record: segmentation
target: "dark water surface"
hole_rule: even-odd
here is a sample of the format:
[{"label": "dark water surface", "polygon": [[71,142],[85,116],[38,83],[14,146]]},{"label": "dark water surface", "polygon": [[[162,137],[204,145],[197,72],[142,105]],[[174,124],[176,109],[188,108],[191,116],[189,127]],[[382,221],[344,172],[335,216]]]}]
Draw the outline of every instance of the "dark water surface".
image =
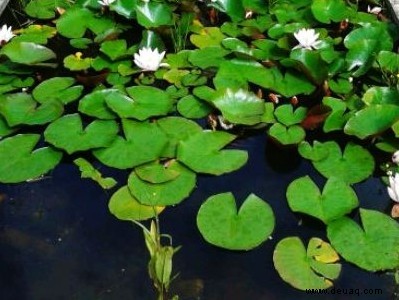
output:
[{"label": "dark water surface", "polygon": [[[286,186],[295,178],[308,174],[317,182],[323,184],[324,180],[316,173],[308,162],[300,160],[294,152],[277,151],[265,142],[265,136],[259,135],[236,143],[235,147],[248,150],[250,159],[247,165],[239,171],[219,177],[203,176],[198,177],[197,188],[189,199],[175,207],[167,209],[160,217],[162,233],[172,234],[174,245],[184,246],[175,256],[175,271],[181,272],[174,287],[181,295],[183,300],[195,299],[216,300],[327,299],[394,299],[394,281],[392,276],[365,272],[349,264],[344,264],[342,272],[334,288],[347,289],[383,289],[383,295],[326,295],[312,296],[292,288],[280,279],[273,266],[272,255],[276,243],[284,237],[299,235],[305,243],[313,236],[325,239],[325,230],[322,225],[305,219],[300,222],[302,216],[293,214],[288,208],[285,197]],[[130,223],[117,220],[108,212],[107,203],[110,195],[90,180],[80,179],[80,172],[71,164],[63,164],[55,169],[49,177],[36,182],[0,186],[0,300],[106,300],[149,300],[157,299],[147,275],[147,262],[148,258],[141,231]],[[250,193],[254,193],[268,202],[272,207],[276,216],[276,225],[272,240],[249,252],[231,252],[222,250],[205,243],[196,228],[195,219],[199,206],[208,196],[232,190],[239,203]],[[385,188],[378,179],[371,179],[355,186],[362,207],[388,211],[390,204]],[[120,184],[124,184],[125,174],[110,174],[118,177]]]}]

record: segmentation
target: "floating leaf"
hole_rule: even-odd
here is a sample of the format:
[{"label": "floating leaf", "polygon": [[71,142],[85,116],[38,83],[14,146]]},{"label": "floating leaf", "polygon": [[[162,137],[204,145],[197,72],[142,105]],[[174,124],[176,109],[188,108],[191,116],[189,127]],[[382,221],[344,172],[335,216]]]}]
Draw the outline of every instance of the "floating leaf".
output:
[{"label": "floating leaf", "polygon": [[50,49],[44,46],[30,42],[15,42],[11,41],[1,48],[0,53],[5,55],[13,62],[21,64],[32,65],[36,65],[49,60],[56,58],[56,54]]},{"label": "floating leaf", "polygon": [[165,169],[178,173],[178,176],[173,179],[160,183],[151,183],[147,181],[141,180],[135,172],[132,172],[128,180],[129,189],[132,194],[141,204],[154,206],[161,206],[174,205],[179,203],[189,196],[192,191],[195,187],[196,181],[196,174],[176,161],[172,161]]},{"label": "floating leaf", "polygon": [[349,117],[350,116],[344,115],[344,114],[347,108],[346,103],[339,99],[331,97],[324,97],[323,100],[323,104],[331,108],[332,110],[324,122],[323,128],[324,132],[330,132],[335,130],[339,130],[343,129],[346,122]]},{"label": "floating leaf", "polygon": [[348,143],[345,148],[343,154],[339,145],[333,141],[329,141],[324,143],[314,142],[313,148],[306,142],[300,144],[298,149],[300,154],[304,157],[311,160],[315,168],[324,176],[328,178],[338,176],[346,183],[351,184],[359,182],[369,177],[374,172],[374,160],[372,155],[367,150],[360,146],[353,143]]},{"label": "floating leaf", "polygon": [[150,86],[134,86],[126,89],[129,96],[119,93],[111,93],[106,98],[106,102],[109,108],[112,110],[122,118],[134,118],[140,120],[144,120],[154,116],[167,115],[173,106],[173,101],[169,95],[163,90]]},{"label": "floating leaf", "polygon": [[214,110],[205,102],[200,100],[194,96],[192,95],[187,95],[179,100],[177,107],[178,112],[183,116],[187,118],[193,119],[198,118],[202,118],[206,116],[212,112]]},{"label": "floating leaf", "polygon": [[393,52],[387,51],[380,51],[378,54],[377,59],[379,67],[385,71],[391,73],[391,74],[395,74],[399,72],[399,54]]},{"label": "floating leaf", "polygon": [[330,223],[327,228],[328,237],[335,249],[348,261],[368,271],[380,271],[394,269],[399,267],[399,224],[391,218],[380,212],[366,209],[360,209],[361,227],[354,221],[347,217],[343,217]]},{"label": "floating leaf", "polygon": [[255,248],[268,239],[273,231],[275,223],[275,218],[271,207],[264,201],[255,195],[251,193],[243,203],[238,212],[235,199],[232,193],[222,193],[210,197],[202,204],[198,212],[197,219],[197,225],[200,232],[206,241],[216,246],[232,250],[249,250]]},{"label": "floating leaf", "polygon": [[190,41],[197,47],[201,49],[201,48],[212,47],[220,47],[220,45],[222,41],[225,37],[221,32],[219,27],[203,27],[199,34],[192,34],[190,37]]},{"label": "floating leaf", "polygon": [[344,0],[318,0],[312,2],[311,9],[313,14],[317,20],[323,23],[330,24],[331,21],[335,22],[339,22],[344,20],[349,17],[350,12],[351,12]]},{"label": "floating leaf", "polygon": [[307,251],[299,237],[289,237],[280,241],[275,248],[273,256],[273,261],[276,269],[283,280],[299,290],[318,289],[327,289],[333,285],[332,280],[337,279],[341,270],[341,265],[336,262],[339,258],[331,245],[318,238],[310,238]]},{"label": "floating leaf", "polygon": [[13,42],[30,42],[38,44],[43,44],[41,45],[47,44],[49,38],[50,39],[51,38],[57,33],[55,28],[45,25],[40,25],[34,24],[20,30],[19,31],[20,34],[16,36],[13,38]]},{"label": "floating leaf", "polygon": [[350,186],[342,181],[341,179],[334,177],[329,178],[321,194],[317,186],[307,175],[291,182],[287,190],[286,194],[289,206],[292,211],[308,214],[321,220],[326,224],[349,213],[359,205],[356,194]]},{"label": "floating leaf", "polygon": [[181,142],[178,147],[177,156],[178,160],[182,162],[196,172],[217,175],[234,171],[242,166],[247,162],[248,156],[247,151],[237,150],[220,150],[235,139],[235,136],[225,132],[219,132],[203,131],[205,132],[198,133]]},{"label": "floating leaf", "polygon": [[164,183],[176,179],[180,174],[179,170],[176,170],[176,168],[169,168],[171,161],[163,164],[158,162],[152,162],[150,163],[136,167],[135,170],[136,175],[142,180],[151,183]]},{"label": "floating leaf", "polygon": [[44,132],[45,140],[56,147],[63,149],[69,154],[79,151],[90,150],[88,149],[108,147],[116,137],[119,129],[117,123],[112,120],[96,120],[91,123],[84,129],[81,118],[79,114],[72,114],[70,115],[66,115],[51,123]]},{"label": "floating leaf", "polygon": [[109,202],[109,209],[112,214],[119,219],[129,221],[133,220],[138,221],[146,220],[154,217],[159,214],[163,211],[164,207],[159,207],[147,206],[139,203],[132,195],[129,190],[127,186],[123,186],[117,191],[113,194]]},{"label": "floating leaf", "polygon": [[281,144],[284,145],[290,145],[297,144],[304,140],[306,133],[304,129],[301,126],[297,125],[293,125],[288,127],[283,125],[279,123],[274,123],[269,129],[267,133]]},{"label": "floating leaf", "polygon": [[51,19],[55,17],[56,13],[56,11],[55,13],[57,7],[64,8],[68,7],[70,4],[68,0],[32,0],[28,2],[26,2],[25,11],[30,17],[41,19]]},{"label": "floating leaf", "polygon": [[236,91],[230,90],[232,89],[227,89],[224,93],[216,97],[212,101],[217,108],[222,112],[223,116],[228,122],[232,123],[250,125],[254,125],[261,122],[263,114],[265,110],[264,101],[258,97],[254,94],[247,91],[241,89]]},{"label": "floating leaf", "polygon": [[119,93],[119,91],[115,89],[105,89],[103,90],[98,90],[84,96],[79,102],[79,106],[78,108],[79,112],[83,113],[87,115],[101,119],[114,119],[118,116],[106,105],[106,99],[110,94],[115,93]]},{"label": "floating leaf", "polygon": [[80,71],[89,69],[91,66],[92,58],[82,58],[82,54],[81,52],[77,52],[77,53],[66,56],[63,61],[64,65],[64,67],[72,71]]},{"label": "floating leaf", "polygon": [[100,51],[107,55],[112,61],[122,58],[127,55],[127,45],[126,40],[109,40],[111,41],[106,41],[101,44]]},{"label": "floating leaf", "polygon": [[93,153],[97,159],[104,164],[111,167],[122,169],[132,168],[139,165],[158,159],[167,144],[168,140],[165,134],[157,125],[146,122],[138,122],[136,121],[123,119],[122,122],[125,138],[118,136],[109,147],[102,149],[94,150]]},{"label": "floating leaf", "polygon": [[307,110],[305,107],[298,107],[294,112],[293,106],[289,104],[285,104],[279,106],[275,109],[274,114],[277,120],[281,123],[286,126],[290,126],[295,124],[299,124],[302,120],[304,120],[306,116]]},{"label": "floating leaf", "polygon": [[14,94],[0,95],[0,113],[6,120],[9,126],[14,126],[22,124],[33,125],[39,125],[48,123],[60,117],[63,112],[63,105],[57,101],[49,101],[39,106],[37,102],[33,99],[31,95],[26,93],[18,93]]},{"label": "floating leaf", "polygon": [[78,166],[81,172],[81,178],[89,178],[95,181],[104,189],[110,189],[114,187],[117,183],[114,178],[108,177],[104,178],[100,172],[96,169],[93,166],[90,162],[82,158],[79,158],[74,160],[74,164]]},{"label": "floating leaf", "polygon": [[5,183],[17,183],[36,178],[46,173],[55,167],[60,161],[62,157],[62,153],[54,150],[48,147],[45,147],[33,150],[35,146],[39,141],[41,135],[31,134],[20,134],[0,141],[0,182]]},{"label": "floating leaf", "polygon": [[395,122],[399,120],[399,106],[390,104],[384,104],[382,105],[378,104],[376,105],[372,105],[358,111],[349,119],[344,128],[344,132],[349,135],[354,135],[361,139],[364,139],[372,135],[376,134],[381,133],[391,127]]},{"label": "floating leaf", "polygon": [[363,94],[362,101],[368,105],[383,104],[390,104],[399,105],[399,91],[395,88],[374,86],[370,88]]},{"label": "floating leaf", "polygon": [[40,83],[38,86],[36,86],[32,92],[32,94],[36,101],[40,103],[43,103],[51,99],[57,100],[64,104],[67,104],[79,98],[83,90],[83,86],[71,86],[75,83],[75,79],[71,77],[54,77]]},{"label": "floating leaf", "polygon": [[211,67],[218,67],[224,60],[224,56],[225,56],[231,52],[229,51],[228,51],[219,46],[214,46],[210,47],[206,47],[201,49],[197,49],[192,51],[189,56],[189,60],[194,66],[198,66],[199,68],[204,69]]},{"label": "floating leaf", "polygon": [[149,2],[141,1],[136,4],[136,8],[137,22],[142,26],[147,28],[152,27],[156,27],[164,25],[172,25],[173,23],[172,12],[170,6],[166,4],[157,2]]}]

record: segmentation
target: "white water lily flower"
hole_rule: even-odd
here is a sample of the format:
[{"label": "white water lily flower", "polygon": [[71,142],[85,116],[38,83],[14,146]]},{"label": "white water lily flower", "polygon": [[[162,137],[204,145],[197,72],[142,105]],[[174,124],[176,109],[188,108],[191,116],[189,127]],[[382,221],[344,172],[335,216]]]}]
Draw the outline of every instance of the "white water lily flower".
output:
[{"label": "white water lily flower", "polygon": [[112,3],[116,1],[117,0],[99,0],[98,3],[103,6],[108,6],[112,4]]},{"label": "white water lily flower", "polygon": [[12,28],[11,26],[7,27],[7,25],[3,25],[0,30],[0,45],[4,43],[6,43],[15,36],[12,32]]},{"label": "white water lily flower", "polygon": [[372,8],[369,6],[368,5],[367,12],[369,13],[377,15],[380,13],[381,13],[382,9],[382,8],[377,6]]},{"label": "white water lily flower", "polygon": [[393,176],[389,176],[389,186],[387,187],[388,193],[391,199],[394,201],[399,203],[399,173],[397,173]]},{"label": "white water lily flower", "polygon": [[318,41],[319,35],[319,33],[316,33],[314,29],[306,29],[304,28],[294,33],[295,38],[298,40],[299,44],[292,49],[295,49],[302,48],[310,50],[315,49],[317,49],[320,43],[320,41]]},{"label": "white water lily flower", "polygon": [[392,162],[398,165],[399,165],[399,150],[397,150],[397,152],[396,150],[392,156]]},{"label": "white water lily flower", "polygon": [[165,51],[159,53],[158,48],[156,48],[153,50],[149,47],[144,47],[140,49],[138,54],[134,54],[134,63],[140,68],[144,71],[154,71],[158,70],[159,67],[165,66],[169,66],[169,65],[165,63],[161,63],[162,59],[164,58],[165,52]]}]

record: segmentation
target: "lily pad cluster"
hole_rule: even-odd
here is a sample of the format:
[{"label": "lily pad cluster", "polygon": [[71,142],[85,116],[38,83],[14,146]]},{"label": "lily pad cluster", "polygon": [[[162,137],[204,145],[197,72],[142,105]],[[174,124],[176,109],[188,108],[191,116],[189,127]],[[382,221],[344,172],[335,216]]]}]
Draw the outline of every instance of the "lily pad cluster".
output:
[{"label": "lily pad cluster", "polygon": [[[155,217],[167,207],[175,205],[188,198],[195,187],[197,176],[202,174],[219,176],[239,169],[248,159],[247,151],[234,149],[232,141],[256,130],[283,148],[297,149],[327,181],[321,188],[309,175],[296,179],[287,188],[287,202],[293,212],[310,216],[325,224],[330,244],[318,238],[310,238],[307,250],[298,237],[286,237],[275,246],[274,263],[282,278],[298,289],[329,288],[340,273],[339,255],[369,272],[399,268],[398,223],[381,213],[360,208],[361,226],[349,217],[356,214],[360,201],[352,186],[372,176],[375,164],[371,151],[377,149],[390,153],[399,148],[399,94],[398,89],[399,57],[393,48],[398,39],[397,28],[387,17],[386,11],[376,14],[363,3],[340,0],[257,1],[249,0],[198,1],[88,0],[66,1],[30,0],[25,12],[38,22],[13,31],[14,36],[0,45],[0,183],[17,183],[46,174],[67,156],[72,156],[83,177],[93,179],[106,189],[112,189],[118,183],[96,170],[98,164],[125,171],[126,179],[111,196],[108,209],[120,220],[141,221]],[[274,229],[276,216],[265,201],[251,193],[238,210],[233,194],[226,193],[213,196],[204,202],[198,213],[197,225],[204,239],[214,245],[233,250],[249,250],[266,241]],[[346,138],[336,141],[337,134]]]}]

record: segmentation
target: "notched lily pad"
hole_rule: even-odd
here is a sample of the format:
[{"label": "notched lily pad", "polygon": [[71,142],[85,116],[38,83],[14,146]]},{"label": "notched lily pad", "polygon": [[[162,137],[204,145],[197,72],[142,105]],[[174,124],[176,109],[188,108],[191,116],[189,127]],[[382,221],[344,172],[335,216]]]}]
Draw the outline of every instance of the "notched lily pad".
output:
[{"label": "notched lily pad", "polygon": [[39,141],[41,135],[33,134],[20,134],[0,141],[0,182],[5,183],[17,183],[36,178],[46,173],[55,167],[60,161],[62,157],[62,153],[51,148],[45,147],[33,150]]},{"label": "notched lily pad", "polygon": [[129,189],[132,194],[141,204],[161,206],[172,205],[178,204],[190,195],[196,184],[196,174],[176,161],[170,161],[163,174],[165,176],[167,172],[175,177],[176,173],[178,176],[160,183],[153,183],[143,180],[137,175],[143,172],[138,173],[134,171],[129,177],[128,182]]},{"label": "notched lily pad", "polygon": [[29,42],[25,42],[11,41],[1,48],[0,53],[5,55],[13,62],[21,64],[30,65],[39,65],[46,61],[56,58],[56,54],[50,49],[44,46],[35,43]]},{"label": "notched lily pad", "polygon": [[63,149],[69,154],[79,151],[82,151],[97,148],[101,148],[109,146],[117,136],[119,128],[117,123],[112,120],[96,120],[91,123],[84,129],[81,118],[79,114],[71,114],[58,119],[49,125],[44,132],[45,140],[56,147]]},{"label": "notched lily pad", "polygon": [[115,89],[105,89],[96,91],[95,91],[83,97],[79,102],[79,106],[78,108],[79,112],[83,113],[89,116],[95,117],[101,119],[114,119],[118,116],[108,107],[106,103],[106,99],[110,94],[115,93],[120,93]]},{"label": "notched lily pad", "polygon": [[296,212],[304,213],[310,215],[319,219],[326,224],[349,213],[360,204],[359,203],[356,194],[351,187],[340,179],[335,177],[329,178],[321,193],[317,185],[312,181],[310,177],[306,176],[297,179],[290,183],[287,189],[286,195],[290,209]]},{"label": "notched lily pad", "polygon": [[273,231],[275,223],[275,218],[271,207],[263,200],[253,194],[249,195],[243,203],[239,210],[237,211],[236,201],[232,193],[223,193],[209,197],[200,207],[197,217],[197,225],[200,232],[206,241],[216,246],[232,250],[249,250],[255,248],[268,239]]},{"label": "notched lily pad", "polygon": [[180,142],[177,153],[177,159],[182,162],[196,172],[217,175],[230,172],[240,168],[247,162],[248,156],[247,151],[237,150],[220,150],[235,139],[234,135],[224,132],[203,131],[192,136],[185,140]]},{"label": "notched lily pad", "polygon": [[121,220],[130,221],[134,220],[137,221],[141,221],[146,220],[152,218],[161,213],[164,209],[164,207],[157,207],[144,205],[139,203],[132,195],[129,190],[127,186],[123,186],[117,191],[113,194],[109,202],[108,206],[111,213],[116,217]]},{"label": "notched lily pad", "polygon": [[40,103],[44,103],[50,99],[54,99],[66,104],[78,99],[83,91],[83,86],[79,85],[74,87],[75,79],[71,77],[54,77],[44,81],[34,88],[32,94],[36,101]]},{"label": "notched lily pad", "polygon": [[368,271],[380,271],[394,269],[399,267],[399,224],[394,220],[388,216],[378,211],[364,209],[360,209],[360,215],[362,227],[358,225],[355,221],[347,217],[343,217],[330,223],[327,228],[327,235],[332,244],[339,254],[348,261]]},{"label": "notched lily pad", "polygon": [[318,238],[312,238],[309,242],[307,251],[299,237],[289,237],[280,241],[277,245],[274,251],[273,258],[274,265],[277,271],[283,280],[299,290],[316,289],[327,289],[333,285],[332,280],[337,279],[341,270],[341,265],[338,263],[339,257],[330,244],[327,243]]},{"label": "notched lily pad", "polygon": [[171,162],[167,162],[163,164],[159,162],[152,162],[135,168],[135,172],[140,179],[147,182],[152,183],[162,183],[170,181],[175,179],[181,174],[177,170],[169,167]]}]

